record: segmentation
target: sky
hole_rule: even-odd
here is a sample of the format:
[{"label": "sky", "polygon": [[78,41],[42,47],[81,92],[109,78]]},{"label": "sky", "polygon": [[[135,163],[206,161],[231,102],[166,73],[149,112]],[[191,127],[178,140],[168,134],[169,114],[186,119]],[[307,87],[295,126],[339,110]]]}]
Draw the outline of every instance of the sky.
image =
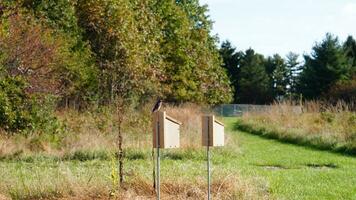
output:
[{"label": "sky", "polygon": [[213,34],[218,34],[220,41],[229,40],[239,50],[245,50],[251,47],[256,51],[265,55],[272,55],[276,53],[285,56],[288,52],[292,52],[300,54],[309,54],[315,42],[319,42],[324,38],[326,33],[329,32],[339,37],[340,41],[344,41],[349,34],[356,38],[356,0],[200,0],[201,4],[207,4],[209,8],[209,12],[210,18],[214,21],[213,30]]}]

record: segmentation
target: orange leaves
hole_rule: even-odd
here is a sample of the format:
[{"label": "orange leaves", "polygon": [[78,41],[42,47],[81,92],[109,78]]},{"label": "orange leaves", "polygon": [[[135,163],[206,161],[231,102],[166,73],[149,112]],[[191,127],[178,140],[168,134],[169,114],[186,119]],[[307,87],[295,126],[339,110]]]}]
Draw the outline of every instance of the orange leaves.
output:
[{"label": "orange leaves", "polygon": [[53,76],[54,66],[58,64],[57,58],[59,45],[52,35],[52,31],[38,23],[30,16],[25,16],[18,14],[9,17],[8,35],[0,37],[0,43],[1,49],[6,56],[2,63],[10,76],[23,76],[30,84],[30,92],[47,92],[55,90],[58,85],[54,79],[55,77]]}]

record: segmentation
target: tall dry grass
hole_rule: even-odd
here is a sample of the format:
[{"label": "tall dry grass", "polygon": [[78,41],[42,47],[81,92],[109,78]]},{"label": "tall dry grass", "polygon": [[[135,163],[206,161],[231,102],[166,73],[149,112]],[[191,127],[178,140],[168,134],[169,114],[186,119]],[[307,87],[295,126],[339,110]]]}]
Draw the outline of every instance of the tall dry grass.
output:
[{"label": "tall dry grass", "polygon": [[[212,182],[211,189],[212,199],[225,200],[250,199],[250,200],[255,199],[257,200],[262,199],[268,199],[269,197],[266,188],[259,188],[253,186],[254,182],[250,180],[250,181],[243,180],[243,178],[235,175],[226,175],[224,176],[217,177],[217,180]],[[184,200],[191,199],[189,200],[204,199],[207,197],[207,191],[206,180],[200,179],[193,184],[185,181],[177,180],[171,180],[166,182],[161,185],[162,191],[161,199],[170,200]],[[121,199],[131,199],[136,197],[136,199],[156,199],[155,194],[150,184],[147,180],[138,179],[134,179],[128,186],[130,189],[123,193],[118,197]]]},{"label": "tall dry grass", "polygon": [[[151,200],[156,199],[155,193],[149,180],[139,177],[134,178],[124,184],[122,188],[118,190],[113,190],[111,183],[101,178],[94,174],[89,174],[85,176],[78,177],[69,170],[64,168],[60,168],[57,174],[51,174],[47,173],[46,176],[41,176],[41,181],[35,181],[31,180],[22,182],[24,184],[13,183],[14,187],[10,188],[6,193],[2,194],[0,189],[0,200],[21,199],[70,199],[74,200],[91,199],[114,199],[119,200],[134,199]],[[229,200],[246,199],[250,200],[269,199],[267,188],[259,187],[254,187],[254,180],[247,180],[235,174],[233,175],[226,175],[218,177],[211,183],[211,193],[213,199],[222,200]],[[178,180],[165,180],[161,185],[161,199],[166,200],[184,200],[188,199],[192,200],[205,199],[207,196],[207,191],[206,180],[200,179],[194,182]]]},{"label": "tall dry grass", "polygon": [[[25,136],[20,134],[11,136],[4,134],[0,134],[0,167],[7,167],[6,171],[1,171],[0,176],[6,178],[0,181],[0,198],[29,199],[155,199],[152,183],[149,179],[152,166],[150,152],[152,145],[151,110],[151,104],[147,104],[138,109],[131,109],[125,113],[123,127],[124,147],[126,151],[126,158],[131,164],[126,163],[126,177],[131,177],[125,181],[125,185],[122,189],[117,190],[116,176],[107,165],[113,159],[112,169],[115,173],[116,166],[115,162],[116,144],[118,127],[117,122],[117,113],[113,113],[109,107],[85,112],[79,112],[72,110],[66,110],[58,111],[56,115],[63,125],[63,131],[57,135],[40,134],[35,132]],[[165,105],[162,109],[170,115],[183,123],[181,130],[181,150],[166,152],[165,159],[180,160],[183,166],[185,160],[200,163],[204,154],[201,145],[201,115],[209,114],[209,110],[193,104],[186,104],[177,106]],[[230,175],[222,175],[213,179],[212,190],[215,199],[267,199],[267,191],[236,174]],[[172,178],[166,173],[167,178],[162,183],[162,199],[204,199],[206,195],[206,181],[201,176],[196,180],[189,175],[178,180],[172,173]],[[146,169],[138,168],[134,162],[146,167]]]},{"label": "tall dry grass", "polygon": [[269,111],[257,113],[244,113],[239,122],[238,127],[258,134],[275,138],[294,143],[298,143],[312,146],[323,149],[328,149],[347,153],[356,154],[356,113],[349,109],[354,105],[351,105],[340,102],[335,105],[330,105],[316,101],[309,102],[306,102],[301,108],[301,110],[296,110],[294,104],[287,102],[274,104]]},{"label": "tall dry grass", "polygon": [[182,148],[200,148],[201,146],[201,128],[202,124],[201,120],[201,116],[207,114],[211,114],[208,109],[202,107],[195,104],[183,104],[185,105],[175,106],[168,106],[163,109],[167,112],[167,114],[173,117],[182,122],[181,137],[181,144]]},{"label": "tall dry grass", "polygon": [[[13,154],[30,154],[45,153],[51,155],[61,156],[78,151],[88,151],[103,150],[112,152],[116,151],[118,128],[118,115],[109,108],[103,108],[99,110],[93,110],[85,112],[80,112],[73,110],[63,110],[55,113],[63,126],[62,133],[55,135],[41,134],[35,132],[26,136],[19,134],[12,136],[5,134],[0,134],[0,157]],[[151,110],[151,104],[147,104],[138,109],[132,109],[125,113],[124,120],[122,125],[123,129],[124,147],[134,149],[149,149],[152,145]],[[178,106],[166,105],[162,108],[169,115],[182,122],[180,141],[182,149],[196,149],[201,148],[201,115],[205,114],[209,114],[208,110],[194,104],[186,104]]]}]

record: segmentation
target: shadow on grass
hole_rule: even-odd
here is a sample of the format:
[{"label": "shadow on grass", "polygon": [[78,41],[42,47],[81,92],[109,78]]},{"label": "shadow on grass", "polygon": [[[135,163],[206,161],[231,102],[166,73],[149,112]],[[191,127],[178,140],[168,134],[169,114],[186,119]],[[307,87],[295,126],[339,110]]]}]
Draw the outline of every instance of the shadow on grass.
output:
[{"label": "shadow on grass", "polygon": [[293,144],[319,150],[328,151],[339,154],[347,156],[352,156],[352,157],[356,156],[356,146],[348,146],[347,144],[343,144],[335,142],[329,142],[324,140],[320,137],[317,136],[313,137],[305,137],[296,135],[286,134],[281,132],[268,130],[262,127],[254,127],[251,125],[245,123],[241,120],[237,120],[237,121],[234,125],[234,129],[237,130],[249,133],[260,136],[264,138],[270,139],[277,140],[284,143]]},{"label": "shadow on grass", "polygon": [[[301,166],[286,166],[279,164],[252,164],[255,166],[263,168],[269,170],[283,170],[296,169],[300,169],[303,167]],[[308,164],[304,164],[304,166],[315,169],[335,169],[339,168],[339,166],[333,163],[306,163]]]},{"label": "shadow on grass", "polygon": [[328,168],[335,169],[340,167],[333,163],[321,164],[310,163],[306,164],[307,167],[314,168]]},{"label": "shadow on grass", "polygon": [[256,166],[264,168],[270,170],[285,170],[290,169],[294,169],[296,168],[292,168],[278,164],[271,165],[267,164],[253,164]]}]

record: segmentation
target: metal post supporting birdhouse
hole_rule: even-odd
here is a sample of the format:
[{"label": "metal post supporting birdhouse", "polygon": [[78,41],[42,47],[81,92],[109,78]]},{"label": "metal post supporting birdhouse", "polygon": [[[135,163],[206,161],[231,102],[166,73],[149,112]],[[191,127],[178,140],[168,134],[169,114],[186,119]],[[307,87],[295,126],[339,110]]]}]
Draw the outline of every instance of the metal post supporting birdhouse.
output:
[{"label": "metal post supporting birdhouse", "polygon": [[211,177],[210,156],[210,147],[219,146],[224,146],[224,126],[222,123],[215,119],[215,116],[211,115],[207,115],[209,116],[203,116],[202,119],[202,145],[207,147],[207,183],[208,187],[207,192],[207,196],[208,200],[212,199],[211,198]]},{"label": "metal post supporting birdhouse", "polygon": [[154,114],[153,119],[153,148],[156,148],[156,178],[155,176],[156,182],[156,190],[157,200],[161,199],[160,198],[160,149],[163,148],[179,148],[180,144],[179,140],[180,138],[180,126],[182,123],[165,114],[167,113],[165,112],[159,111]]},{"label": "metal post supporting birdhouse", "polygon": [[157,123],[156,136],[156,154],[157,152],[156,164],[157,168],[156,173],[156,182],[157,186],[156,188],[157,200],[161,199],[160,198],[160,143],[159,139],[160,135],[160,124],[158,119]]}]

